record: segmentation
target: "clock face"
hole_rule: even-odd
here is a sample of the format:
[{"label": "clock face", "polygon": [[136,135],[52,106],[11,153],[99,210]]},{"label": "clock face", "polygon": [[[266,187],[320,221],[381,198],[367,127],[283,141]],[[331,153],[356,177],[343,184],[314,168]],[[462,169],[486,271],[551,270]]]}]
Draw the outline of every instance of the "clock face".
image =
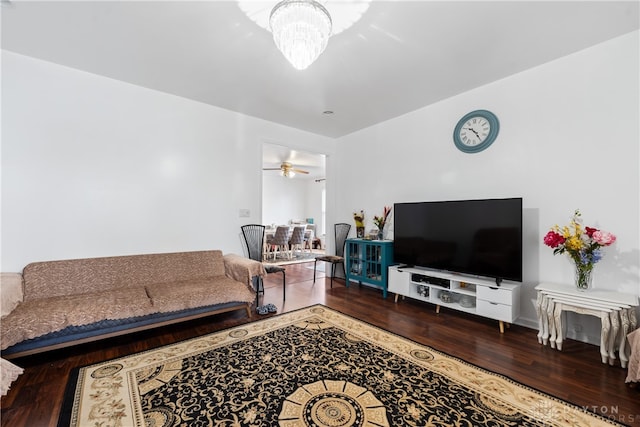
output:
[{"label": "clock face", "polygon": [[465,122],[462,126],[459,132],[460,141],[465,145],[471,147],[478,145],[485,141],[489,135],[491,128],[491,126],[488,120],[481,116],[474,116]]},{"label": "clock face", "polygon": [[471,153],[479,152],[487,148],[496,139],[499,129],[499,123],[497,117],[491,112],[484,110],[478,110],[467,114],[459,121],[454,131],[454,141],[457,148],[464,152]]}]

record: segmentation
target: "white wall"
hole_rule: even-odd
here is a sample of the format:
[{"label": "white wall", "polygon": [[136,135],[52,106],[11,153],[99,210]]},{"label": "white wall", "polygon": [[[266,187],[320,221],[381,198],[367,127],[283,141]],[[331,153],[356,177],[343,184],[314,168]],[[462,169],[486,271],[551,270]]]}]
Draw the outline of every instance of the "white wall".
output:
[{"label": "white wall", "polygon": [[274,173],[264,173],[262,193],[263,201],[263,223],[280,225],[288,224],[290,220],[306,220],[306,218],[314,218],[314,223],[320,220],[321,212],[321,190],[324,186],[323,183],[317,183],[312,179],[306,179],[286,178]]},{"label": "white wall", "polygon": [[[2,51],[2,154],[1,271],[20,271],[27,263],[36,261],[101,256],[210,249],[243,253],[238,228],[244,223],[261,222],[262,143],[266,141],[275,141],[302,149],[332,154],[334,140],[185,99],[8,52]],[[239,209],[250,209],[250,218],[239,218]]]},{"label": "white wall", "polygon": [[[635,32],[602,44],[339,139],[333,169],[337,182],[346,183],[336,189],[336,219],[352,223],[352,211],[365,209],[369,229],[374,215],[380,215],[383,206],[398,202],[481,198],[524,197],[524,274],[522,316],[517,322],[535,327],[535,285],[541,281],[572,283],[573,271],[566,256],[553,256],[552,250],[542,244],[542,238],[552,224],[566,224],[576,208],[581,209],[586,223],[612,232],[618,236],[617,244],[604,250],[604,259],[595,267],[595,288],[640,294],[640,264],[639,87],[639,33]],[[464,114],[477,109],[489,109],[500,119],[500,134],[492,146],[479,154],[464,154],[455,148],[451,135],[457,122]],[[594,342],[599,336],[599,321],[582,316],[570,322],[585,322],[589,336],[577,337]]]},{"label": "white wall", "polygon": [[263,202],[262,223],[267,224],[283,225],[289,224],[290,220],[304,220],[307,216],[305,207],[306,201],[306,193],[307,185],[306,181],[286,178],[272,173],[263,173],[263,185],[262,192]]},{"label": "white wall", "polygon": [[322,197],[323,189],[325,189],[325,181],[317,182],[313,180],[308,180],[307,183],[306,201],[305,208],[309,218],[313,218],[316,225],[316,232],[319,238],[322,234],[323,227],[322,206]]}]

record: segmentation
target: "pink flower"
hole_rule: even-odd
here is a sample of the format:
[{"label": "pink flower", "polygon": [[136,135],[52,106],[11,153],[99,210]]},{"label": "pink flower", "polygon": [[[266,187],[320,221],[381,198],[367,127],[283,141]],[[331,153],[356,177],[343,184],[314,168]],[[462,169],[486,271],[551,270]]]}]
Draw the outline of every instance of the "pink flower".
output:
[{"label": "pink flower", "polygon": [[550,231],[545,235],[544,239],[544,243],[548,246],[552,248],[555,248],[564,243],[566,239],[560,234],[554,231]]},{"label": "pink flower", "polygon": [[586,233],[588,237],[592,238],[594,232],[598,231],[598,229],[586,226]]},{"label": "pink flower", "polygon": [[616,236],[609,232],[598,230],[593,233],[592,237],[594,241],[600,245],[604,246],[608,246],[615,242],[616,240]]}]

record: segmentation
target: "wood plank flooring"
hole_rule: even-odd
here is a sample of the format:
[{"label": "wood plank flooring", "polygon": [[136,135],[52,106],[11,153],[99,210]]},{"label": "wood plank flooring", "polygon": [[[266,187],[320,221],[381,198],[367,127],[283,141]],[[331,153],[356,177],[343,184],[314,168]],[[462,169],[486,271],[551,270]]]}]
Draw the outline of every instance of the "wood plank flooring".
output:
[{"label": "wood plank flooring", "polygon": [[[286,301],[282,301],[282,276],[274,272],[266,280],[264,301],[276,304],[280,313],[320,303],[484,368],[504,375],[532,387],[632,426],[640,426],[640,390],[628,387],[625,383],[626,371],[619,366],[611,367],[600,363],[599,347],[570,340],[564,343],[562,353],[538,344],[535,330],[513,325],[503,334],[499,334],[497,322],[444,309],[437,315],[433,305],[407,299],[394,303],[393,295],[383,300],[380,290],[352,285],[347,289],[342,280],[334,280],[333,288],[319,271],[317,283],[313,283],[313,262],[287,266],[287,284]],[[7,395],[1,399],[1,425],[9,427],[35,427],[56,425],[68,377],[73,368],[91,364],[168,344],[262,318],[255,313],[249,320],[243,312],[239,311],[70,348],[17,359],[12,361],[25,369],[25,373],[15,382]]]}]

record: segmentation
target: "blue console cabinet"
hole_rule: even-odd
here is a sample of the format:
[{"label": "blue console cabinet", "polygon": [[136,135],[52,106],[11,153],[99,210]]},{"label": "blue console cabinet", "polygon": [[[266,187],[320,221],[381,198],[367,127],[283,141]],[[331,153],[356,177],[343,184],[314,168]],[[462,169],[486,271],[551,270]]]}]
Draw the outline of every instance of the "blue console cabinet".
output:
[{"label": "blue console cabinet", "polygon": [[387,295],[388,279],[388,268],[393,262],[393,241],[386,240],[347,239],[346,244],[347,279],[346,284],[348,288],[350,281],[354,281],[360,284],[364,283],[379,287],[382,289],[384,299]]}]

